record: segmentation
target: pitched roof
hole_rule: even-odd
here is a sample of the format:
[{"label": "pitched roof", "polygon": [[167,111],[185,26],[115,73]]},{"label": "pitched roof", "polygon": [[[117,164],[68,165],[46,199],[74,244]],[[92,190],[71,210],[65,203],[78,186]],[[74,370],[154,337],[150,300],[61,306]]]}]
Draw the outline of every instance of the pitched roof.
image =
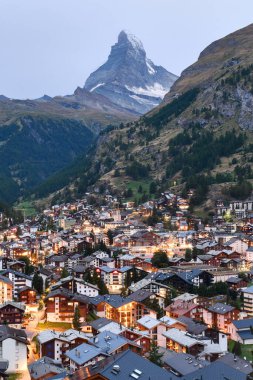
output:
[{"label": "pitched roof", "polygon": [[181,271],[176,273],[175,275],[177,276],[190,285],[194,284],[193,283],[192,280],[200,275],[204,271],[200,269],[194,269],[190,271]]},{"label": "pitched roof", "polygon": [[183,323],[187,326],[187,330],[190,334],[199,335],[203,333],[207,328],[208,327],[204,324],[197,322],[195,322],[192,318],[184,317],[186,316],[182,316],[178,318],[178,322],[179,321]]},{"label": "pitched roof", "polygon": [[53,255],[53,256],[48,258],[49,261],[56,262],[66,262],[68,260],[68,256],[64,255]]},{"label": "pitched roof", "polygon": [[112,306],[112,307],[117,308],[129,303],[132,302],[130,299],[122,297],[123,296],[117,295],[103,295],[105,296],[100,296],[103,302],[105,302]]},{"label": "pitched roof", "polygon": [[1,281],[11,285],[13,285],[12,281],[8,278],[4,276],[0,275],[0,283]]},{"label": "pitched roof", "polygon": [[[160,367],[138,355],[129,350],[117,356],[115,360],[105,367],[100,373],[108,379],[111,380],[124,380],[128,379],[145,380],[155,379],[164,380],[169,380],[168,372]],[[115,368],[119,368],[119,372],[115,371]]]},{"label": "pitched roof", "polygon": [[54,290],[53,290],[47,295],[45,299],[47,300],[48,299],[57,296],[62,296],[67,298],[68,299],[75,300],[81,303],[83,303],[87,304],[92,303],[92,297],[87,297],[89,296],[79,294],[77,293],[73,293],[67,289],[63,288],[58,288]]},{"label": "pitched roof", "polygon": [[237,320],[232,321],[233,325],[239,329],[250,328],[250,326],[253,326],[253,318],[245,318],[247,319]]},{"label": "pitched roof", "polygon": [[213,256],[208,254],[204,255],[205,254],[201,255],[198,255],[198,259],[203,260],[201,261],[206,261],[211,260]]},{"label": "pitched roof", "polygon": [[53,273],[54,272],[45,268],[41,268],[40,270],[39,268],[39,273],[46,276],[51,276]]},{"label": "pitched roof", "polygon": [[191,347],[196,344],[200,344],[203,345],[205,344],[194,337],[189,335],[185,332],[179,330],[175,328],[173,328],[166,331],[162,335],[178,343],[183,346],[187,347]]},{"label": "pitched roof", "polygon": [[126,330],[126,327],[116,322],[112,321],[110,323],[105,326],[102,327],[97,331],[102,332],[106,330],[118,335],[119,334]]},{"label": "pitched roof", "polygon": [[101,376],[101,379],[112,380],[124,380],[128,379],[145,380],[152,380],[156,379],[163,380],[178,380],[178,377],[172,374],[168,378],[168,373],[167,371],[139,355],[129,350],[127,350],[115,356],[109,357],[99,363],[97,363],[95,368],[92,368],[92,366],[82,368],[66,379],[67,380],[76,380],[89,378],[90,379],[97,379],[97,376]]},{"label": "pitched roof", "polygon": [[160,321],[164,323],[168,326],[170,326],[178,322],[179,319],[176,319],[166,316],[167,315],[163,316],[164,317],[160,318]]},{"label": "pitched roof", "polygon": [[243,341],[245,340],[249,340],[253,339],[253,335],[250,330],[245,330],[247,331],[239,331],[237,332],[240,337]]},{"label": "pitched roof", "polygon": [[150,291],[141,289],[139,289],[128,296],[127,299],[139,302],[141,302],[145,300],[153,295]]},{"label": "pitched roof", "polygon": [[80,283],[90,287],[95,288],[98,290],[98,287],[96,285],[86,282],[82,279],[81,278],[77,278],[73,276],[69,275],[71,276],[69,276],[62,278],[56,283],[51,286],[52,291],[53,290],[59,287],[60,287],[66,283],[70,281],[77,282],[75,283]]},{"label": "pitched roof", "polygon": [[73,295],[74,294],[67,289],[63,288],[58,288],[54,290],[53,289],[50,293],[49,292],[45,298],[46,299],[59,295],[64,296],[67,298],[71,298]]},{"label": "pitched roof", "polygon": [[215,313],[220,314],[225,314],[234,310],[235,308],[235,307],[221,303],[217,303],[214,305],[209,307],[208,310]]},{"label": "pitched roof", "polygon": [[9,305],[14,307],[15,308],[22,310],[24,312],[26,308],[26,305],[25,304],[21,302],[7,301],[1,304],[0,305],[0,310],[5,307]]},{"label": "pitched roof", "polygon": [[243,282],[242,278],[236,277],[231,277],[229,278],[225,281],[233,284],[237,284],[241,282],[242,280]]},{"label": "pitched roof", "polygon": [[111,320],[104,317],[100,317],[102,318],[99,318],[90,322],[89,321],[89,325],[93,327],[96,331],[97,330],[107,325],[111,322]]},{"label": "pitched roof", "polygon": [[32,290],[32,291],[37,293],[37,291],[33,288],[29,286],[25,286],[21,288],[19,288],[17,292],[20,293],[26,290]]},{"label": "pitched roof", "polygon": [[247,287],[247,288],[242,291],[248,293],[253,293],[253,285],[249,287]]},{"label": "pitched roof", "polygon": [[24,273],[19,272],[9,269],[7,269],[3,271],[2,274],[3,275],[7,274],[8,275],[10,273],[14,275],[16,277],[21,277],[29,280],[32,281],[32,277],[29,276],[24,274]]},{"label": "pitched roof", "polygon": [[82,365],[95,358],[101,355],[103,356],[107,356],[106,352],[102,352],[101,348],[96,347],[92,345],[85,343],[84,343],[73,349],[66,351],[65,355],[71,360],[77,364]]},{"label": "pitched roof", "polygon": [[79,338],[88,340],[89,339],[86,335],[86,334],[73,329],[70,329],[63,332],[57,332],[53,330],[45,330],[39,333],[38,336],[38,341],[42,344],[43,344],[50,341],[55,339],[67,342],[71,342],[71,341],[76,339]]},{"label": "pitched roof", "polygon": [[161,321],[151,317],[147,315],[145,316],[144,316],[137,321],[137,323],[148,329],[151,329],[155,327],[161,323]]},{"label": "pitched roof", "polygon": [[177,301],[177,300],[189,302],[190,301],[192,301],[198,297],[196,294],[184,293],[180,295],[174,298],[173,297],[173,302]]},{"label": "pitched roof", "polygon": [[0,342],[1,342],[9,338],[10,338],[25,344],[28,344],[27,337],[27,335],[25,331],[21,329],[17,329],[10,327],[6,325],[0,325]]},{"label": "pitched roof", "polygon": [[102,272],[103,271],[107,273],[111,273],[117,271],[115,272],[123,273],[128,271],[132,269],[134,267],[130,266],[126,266],[119,268],[111,268],[107,266],[102,266],[99,268]]},{"label": "pitched roof", "polygon": [[195,379],[212,380],[245,380],[247,379],[247,375],[239,370],[232,368],[231,366],[217,360],[210,365],[184,376],[184,380],[197,380]]},{"label": "pitched roof", "polygon": [[231,353],[227,353],[226,355],[220,357],[217,361],[220,362],[224,363],[235,369],[240,371],[246,374],[248,374],[252,372],[252,364],[246,360],[243,359]]},{"label": "pitched roof", "polygon": [[34,362],[28,366],[30,374],[31,374],[34,379],[40,379],[48,374],[65,374],[66,376],[66,371],[62,364],[48,357],[45,356]]},{"label": "pitched roof", "polygon": [[197,359],[192,355],[184,353],[177,353],[173,351],[170,351],[166,350],[162,358],[163,362],[167,365],[174,371],[181,375],[185,375],[196,371],[196,369],[202,368],[207,366],[211,364],[211,363],[205,360],[201,359]]},{"label": "pitched roof", "polygon": [[86,269],[87,268],[83,265],[78,265],[74,266],[72,270],[74,271],[72,272],[80,273],[84,273]]},{"label": "pitched roof", "polygon": [[[131,285],[129,288],[132,292],[135,292],[142,289],[147,286],[151,285],[152,284],[162,287],[170,289],[165,285],[161,284],[161,283],[156,281],[157,274],[151,274],[149,275],[137,282]],[[168,277],[167,275],[166,279]]]},{"label": "pitched roof", "polygon": [[89,339],[90,344],[92,344],[101,349],[101,351],[107,354],[111,354],[123,346],[130,344],[135,346],[138,347],[138,345],[131,341],[127,339],[108,330],[104,330],[94,337]]}]

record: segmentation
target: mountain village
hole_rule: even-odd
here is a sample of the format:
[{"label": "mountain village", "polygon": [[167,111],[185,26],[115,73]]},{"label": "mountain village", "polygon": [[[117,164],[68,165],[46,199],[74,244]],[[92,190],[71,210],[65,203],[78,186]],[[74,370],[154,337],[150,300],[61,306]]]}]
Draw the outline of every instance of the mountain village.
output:
[{"label": "mountain village", "polygon": [[[23,1],[12,0],[1,3],[1,50],[2,54],[0,110],[0,380],[253,380],[253,30],[253,24],[245,26],[251,5],[216,2],[144,1]],[[125,27],[135,29],[147,47],[146,53],[143,42]],[[111,51],[106,55],[108,43]]]},{"label": "mountain village", "polygon": [[87,194],[84,198],[72,203],[56,205],[31,218],[27,217],[23,223],[16,225],[2,214],[1,220],[3,228],[0,234],[0,323],[1,351],[0,371],[3,379],[8,378],[9,373],[18,372],[25,379],[150,379],[178,379],[210,379],[215,371],[222,371],[227,378],[234,373],[237,379],[249,379],[252,371],[253,329],[253,200],[229,202],[226,206],[221,200],[217,203],[212,223],[206,224],[199,218],[191,217],[188,209],[191,195],[186,200],[168,191],[161,194],[160,199],[148,201],[138,206],[131,202],[122,203],[119,199],[108,194],[102,198],[97,194]]}]

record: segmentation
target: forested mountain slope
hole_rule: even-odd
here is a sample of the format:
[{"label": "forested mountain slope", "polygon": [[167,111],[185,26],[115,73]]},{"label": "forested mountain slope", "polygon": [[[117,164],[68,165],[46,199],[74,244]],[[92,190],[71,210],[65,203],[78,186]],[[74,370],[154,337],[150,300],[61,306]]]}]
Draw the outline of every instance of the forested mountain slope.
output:
[{"label": "forested mountain slope", "polygon": [[128,188],[133,186],[133,182],[140,181],[147,183],[155,182],[158,188],[164,188],[173,185],[182,190],[195,189],[196,204],[203,201],[209,188],[214,192],[216,197],[220,197],[222,191],[232,196],[238,194],[246,197],[250,192],[251,186],[253,154],[252,150],[253,106],[253,24],[213,43],[200,54],[198,61],[183,72],[181,77],[174,84],[161,105],[135,122],[116,128],[111,128],[102,132],[94,149],[87,157],[88,166],[75,173],[76,183],[72,193],[77,195],[95,183],[103,190],[108,187],[125,195]]}]

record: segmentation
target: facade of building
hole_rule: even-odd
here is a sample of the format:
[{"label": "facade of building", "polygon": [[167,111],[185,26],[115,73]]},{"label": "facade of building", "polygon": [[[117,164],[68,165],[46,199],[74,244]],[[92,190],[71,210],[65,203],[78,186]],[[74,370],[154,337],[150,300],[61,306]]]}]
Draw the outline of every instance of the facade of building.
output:
[{"label": "facade of building", "polygon": [[58,332],[51,330],[42,331],[38,336],[39,348],[39,353],[41,358],[45,356],[67,365],[66,361],[65,352],[74,348],[78,346],[83,343],[88,341],[88,337],[82,332],[76,330],[70,329],[63,332]]},{"label": "facade of building", "polygon": [[96,297],[99,293],[98,287],[97,286],[84,281],[82,279],[73,277],[74,276],[69,276],[67,277],[62,279],[56,283],[51,287],[51,291],[59,288],[63,288],[68,290],[73,293],[76,293],[88,296],[89,297]]},{"label": "facade of building", "polygon": [[6,372],[7,374],[12,373],[16,373],[20,371],[25,371],[27,368],[27,346],[28,342],[27,340],[27,336],[24,330],[12,328],[6,325],[2,325],[4,326],[0,326],[0,359],[6,359],[10,362],[8,368]]},{"label": "facade of building", "polygon": [[232,321],[238,319],[239,314],[239,310],[235,309],[236,308],[229,305],[228,305],[220,303],[216,303],[216,304],[206,309],[205,307],[203,310],[203,320],[209,327],[213,327],[218,328],[219,331],[223,332],[228,333],[228,327],[231,322]]},{"label": "facade of building", "polygon": [[243,297],[243,308],[246,313],[250,316],[253,317],[253,286],[250,286],[242,291]]},{"label": "facade of building", "polygon": [[26,286],[27,287],[20,288],[18,292],[19,303],[20,302],[21,302],[28,305],[31,304],[36,304],[37,298],[37,294],[36,290],[30,287]]},{"label": "facade of building", "polygon": [[24,274],[23,273],[11,270],[6,270],[1,274],[4,276],[10,279],[13,284],[13,296],[14,298],[18,298],[18,291],[22,288],[26,286],[31,287],[32,285],[32,279],[31,277]]},{"label": "facade of building", "polygon": [[191,354],[195,356],[201,353],[204,349],[204,342],[201,341],[193,337],[187,335],[187,333],[179,330],[175,328],[173,328],[163,333],[163,334],[166,339],[166,347],[169,349],[174,351],[178,353],[186,353]]},{"label": "facade of building", "polygon": [[245,319],[232,321],[228,327],[228,332],[232,340],[239,342],[242,344],[253,344],[253,333],[252,329],[253,323],[253,318],[247,318]]},{"label": "facade of building", "polygon": [[3,276],[0,275],[0,303],[3,303],[7,301],[12,301],[13,297],[13,285],[11,281],[7,278]]},{"label": "facade of building", "polygon": [[150,315],[152,317],[156,318],[156,313],[147,308],[145,305],[139,302],[129,300],[125,298],[120,297],[115,300],[113,295],[110,300],[106,299],[104,305],[105,317],[114,321],[124,326],[129,328],[137,326],[137,321],[141,318],[146,315]]},{"label": "facade of building", "polygon": [[16,325],[20,325],[24,322],[23,321],[25,310],[25,305],[22,303],[15,302],[11,301],[8,301],[0,305],[0,324]]},{"label": "facade of building", "polygon": [[84,322],[88,313],[88,306],[89,302],[88,297],[72,293],[64,289],[58,289],[49,293],[45,300],[46,311],[46,315],[47,321],[56,322],[72,322],[74,315],[76,306],[78,307],[80,312],[80,322]]},{"label": "facade of building", "polygon": [[125,285],[125,281],[127,276],[127,272],[130,272],[133,268],[128,266],[120,268],[111,268],[107,266],[102,266],[104,267],[97,268],[96,270],[100,276],[103,281],[106,285],[110,294],[120,294],[122,290],[122,289]]}]

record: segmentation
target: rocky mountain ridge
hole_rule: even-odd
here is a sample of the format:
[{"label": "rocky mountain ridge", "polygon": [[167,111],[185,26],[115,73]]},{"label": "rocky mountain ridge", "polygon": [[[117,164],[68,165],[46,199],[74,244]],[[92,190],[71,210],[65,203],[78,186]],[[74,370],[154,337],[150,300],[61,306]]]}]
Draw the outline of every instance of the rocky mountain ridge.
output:
[{"label": "rocky mountain ridge", "polygon": [[147,56],[142,43],[138,38],[129,32],[122,30],[119,35],[117,43],[112,46],[110,54],[106,63],[93,72],[86,81],[84,88],[93,93],[101,94],[109,99],[114,103],[128,110],[133,110],[139,114],[143,114],[156,106],[161,102],[163,98],[177,78],[177,76],[169,72],[161,66],[156,66]]},{"label": "rocky mountain ridge", "polygon": [[224,187],[252,180],[253,109],[252,105],[253,93],[253,24],[213,43],[201,53],[198,61],[183,72],[182,76],[175,82],[162,104],[136,121],[122,127],[107,129],[101,134],[91,155],[86,157],[90,165],[77,174],[77,192],[85,191],[96,183],[96,188],[107,189],[123,193],[137,181],[148,183],[154,181],[160,187],[169,187],[173,184],[182,188],[189,187],[197,189],[202,195],[206,192],[199,189],[199,184],[205,182],[205,191],[210,186],[217,186],[216,196],[221,197],[221,192]]}]

